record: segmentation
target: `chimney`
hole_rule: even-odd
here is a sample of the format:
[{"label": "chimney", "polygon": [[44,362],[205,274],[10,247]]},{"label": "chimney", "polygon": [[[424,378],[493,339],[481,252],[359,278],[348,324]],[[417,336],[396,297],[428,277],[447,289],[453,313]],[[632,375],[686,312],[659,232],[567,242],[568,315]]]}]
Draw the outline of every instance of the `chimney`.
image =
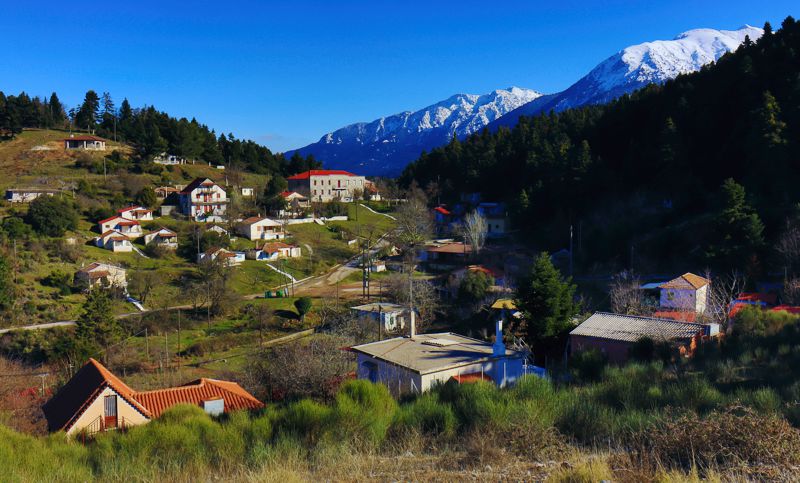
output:
[{"label": "chimney", "polygon": [[495,335],[496,339],[493,345],[493,356],[496,357],[505,356],[506,352],[506,347],[503,341],[503,328],[502,330],[503,321],[502,317],[496,321],[495,326]]},{"label": "chimney", "polygon": [[410,311],[410,338],[413,339],[415,338],[416,334],[415,316],[415,312],[412,308]]}]

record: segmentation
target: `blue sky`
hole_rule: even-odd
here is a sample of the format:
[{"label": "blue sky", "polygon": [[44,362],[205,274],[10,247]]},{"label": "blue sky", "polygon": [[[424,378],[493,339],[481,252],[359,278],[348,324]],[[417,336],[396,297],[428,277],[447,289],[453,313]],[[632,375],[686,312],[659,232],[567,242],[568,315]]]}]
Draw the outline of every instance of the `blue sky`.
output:
[{"label": "blue sky", "polygon": [[668,39],[685,30],[700,27],[735,29],[746,23],[758,26],[769,20],[776,29],[786,15],[800,16],[798,1],[570,1],[383,1],[283,1],[104,2],[7,2],[0,16],[4,55],[0,61],[0,91],[46,96],[54,89],[69,106],[80,102],[86,90],[109,91],[118,103],[126,96],[134,106],[153,105],[176,116],[194,117],[220,132],[233,132],[237,137],[252,139],[277,151],[304,146],[327,132],[353,122],[366,121],[397,112],[421,108],[458,92],[481,93],[514,85],[549,93],[564,89],[605,58],[628,45],[656,39]]}]

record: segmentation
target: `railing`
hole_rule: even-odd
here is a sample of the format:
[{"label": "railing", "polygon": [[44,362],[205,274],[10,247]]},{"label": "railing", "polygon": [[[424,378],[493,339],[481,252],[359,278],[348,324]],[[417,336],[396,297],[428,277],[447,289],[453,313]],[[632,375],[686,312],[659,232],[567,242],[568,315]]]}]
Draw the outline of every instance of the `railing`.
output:
[{"label": "railing", "polygon": [[78,438],[84,443],[88,440],[92,439],[96,434],[108,431],[117,430],[123,431],[126,430],[134,425],[121,416],[116,417],[116,424],[112,425],[107,425],[105,416],[98,416],[80,431]]}]

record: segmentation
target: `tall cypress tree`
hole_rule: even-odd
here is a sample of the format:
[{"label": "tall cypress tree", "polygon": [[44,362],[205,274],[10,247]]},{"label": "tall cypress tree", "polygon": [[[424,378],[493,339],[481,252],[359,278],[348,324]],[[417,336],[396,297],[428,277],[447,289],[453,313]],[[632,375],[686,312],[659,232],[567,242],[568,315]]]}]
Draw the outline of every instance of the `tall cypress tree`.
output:
[{"label": "tall cypress tree", "polygon": [[98,94],[92,90],[86,92],[84,100],[81,106],[77,112],[75,118],[76,127],[80,129],[94,129],[96,126],[99,118],[100,100]]},{"label": "tall cypress tree", "polygon": [[716,216],[713,235],[717,241],[708,249],[708,256],[720,269],[739,268],[759,253],[764,244],[763,233],[764,228],[760,218],[754,209],[748,204],[744,187],[730,178],[725,180],[721,188],[721,195],[722,205]]},{"label": "tall cypress tree", "polygon": [[49,102],[49,107],[51,119],[55,126],[61,126],[64,122],[66,117],[64,108],[60,100],[55,92],[53,92],[50,97]]}]

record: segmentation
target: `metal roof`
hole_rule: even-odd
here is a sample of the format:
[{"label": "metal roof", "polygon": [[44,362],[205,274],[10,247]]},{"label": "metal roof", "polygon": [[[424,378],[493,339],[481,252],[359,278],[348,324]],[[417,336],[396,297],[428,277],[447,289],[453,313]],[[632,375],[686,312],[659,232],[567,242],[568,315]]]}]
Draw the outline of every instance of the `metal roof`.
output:
[{"label": "metal roof", "polygon": [[382,303],[379,302],[375,303],[370,303],[362,305],[351,307],[352,310],[360,311],[362,312],[387,313],[402,312],[408,310],[408,307],[397,304],[391,303]]},{"label": "metal roof", "polygon": [[669,340],[690,339],[699,332],[704,330],[704,326],[700,324],[674,321],[675,320],[597,312],[571,331],[569,335],[575,335],[627,342],[635,342],[641,338],[648,337],[654,340]]},{"label": "metal roof", "polygon": [[[442,333],[416,335],[413,339],[409,337],[400,337],[351,347],[352,350],[408,369],[421,374],[434,373],[462,366],[486,361],[494,359],[492,343],[479,340],[448,332]],[[525,356],[522,352],[506,349],[506,358],[516,358]],[[441,345],[442,339],[452,343],[448,345]]]}]

